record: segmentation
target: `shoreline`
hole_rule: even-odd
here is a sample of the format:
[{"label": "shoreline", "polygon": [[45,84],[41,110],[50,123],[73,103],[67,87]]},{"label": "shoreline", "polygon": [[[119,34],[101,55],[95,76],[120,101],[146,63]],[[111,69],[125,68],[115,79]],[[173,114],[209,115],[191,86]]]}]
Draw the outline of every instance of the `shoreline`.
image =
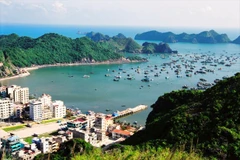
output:
[{"label": "shoreline", "polygon": [[135,63],[148,62],[144,60],[141,61],[137,60],[132,60],[132,61],[125,58],[121,58],[123,59],[117,60],[111,61],[111,60],[100,62],[84,62],[68,63],[63,63],[49,64],[41,65],[37,65],[30,67],[25,67],[20,69],[26,70],[24,71],[27,73],[21,73],[23,74],[16,75],[9,77],[0,78],[0,82],[1,81],[12,79],[25,77],[30,75],[30,73],[28,71],[34,70],[42,68],[51,67],[68,66],[76,66],[93,65],[97,65],[114,64],[120,64],[131,63]]},{"label": "shoreline", "polygon": [[0,82],[1,81],[12,79],[25,77],[30,75],[30,74],[26,69],[26,73],[24,73],[16,75],[9,77],[0,78]]}]

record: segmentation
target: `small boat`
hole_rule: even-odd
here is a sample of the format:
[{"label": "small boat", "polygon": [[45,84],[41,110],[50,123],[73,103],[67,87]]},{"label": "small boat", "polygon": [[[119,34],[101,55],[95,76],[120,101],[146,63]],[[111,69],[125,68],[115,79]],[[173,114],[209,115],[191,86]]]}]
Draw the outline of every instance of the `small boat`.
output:
[{"label": "small boat", "polygon": [[113,81],[119,81],[119,79],[118,78],[114,78]]},{"label": "small boat", "polygon": [[188,87],[189,86],[185,85],[181,87],[184,89],[188,89]]},{"label": "small boat", "polygon": [[90,76],[88,75],[83,75],[83,78],[90,78]]},{"label": "small boat", "polygon": [[206,79],[202,78],[200,78],[200,81],[204,82],[208,81]]},{"label": "small boat", "polygon": [[112,110],[110,110],[110,109],[106,109],[107,112]]}]

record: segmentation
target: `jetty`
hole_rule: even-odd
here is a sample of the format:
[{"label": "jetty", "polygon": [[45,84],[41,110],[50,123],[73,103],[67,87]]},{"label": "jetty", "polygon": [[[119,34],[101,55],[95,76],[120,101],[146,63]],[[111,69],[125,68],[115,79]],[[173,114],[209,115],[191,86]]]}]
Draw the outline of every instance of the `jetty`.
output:
[{"label": "jetty", "polygon": [[144,110],[148,108],[148,106],[146,105],[139,105],[133,108],[128,108],[122,111],[118,111],[114,113],[114,115],[113,119],[115,119],[130,115]]}]

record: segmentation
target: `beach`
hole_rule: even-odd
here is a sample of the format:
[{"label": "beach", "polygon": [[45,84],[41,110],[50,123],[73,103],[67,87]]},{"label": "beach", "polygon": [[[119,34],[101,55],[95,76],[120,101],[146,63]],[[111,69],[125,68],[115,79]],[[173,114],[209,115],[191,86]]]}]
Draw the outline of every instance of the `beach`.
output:
[{"label": "beach", "polygon": [[42,68],[50,67],[67,66],[77,66],[92,65],[96,65],[113,64],[119,64],[132,63],[145,62],[143,61],[133,60],[131,61],[125,58],[123,58],[119,60],[111,60],[100,62],[84,62],[68,63],[61,63],[51,64],[39,65],[35,65],[31,67],[27,67],[21,68],[19,69],[25,70],[26,73],[24,73],[8,77],[0,78],[0,81],[8,80],[18,78],[29,76],[31,74],[28,71],[34,70]]},{"label": "beach", "polygon": [[12,76],[8,77],[0,78],[0,81],[12,79],[25,77],[30,75],[31,74],[27,71],[28,72],[24,73]]}]

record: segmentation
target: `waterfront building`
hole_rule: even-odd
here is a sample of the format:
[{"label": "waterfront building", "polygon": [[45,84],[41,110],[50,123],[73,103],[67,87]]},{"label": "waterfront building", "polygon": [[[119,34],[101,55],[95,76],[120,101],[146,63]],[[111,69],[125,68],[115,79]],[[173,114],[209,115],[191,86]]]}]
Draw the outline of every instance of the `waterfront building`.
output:
[{"label": "waterfront building", "polygon": [[50,107],[52,104],[52,97],[48,94],[44,94],[46,93],[42,94],[42,96],[38,98],[40,102],[41,101],[42,102],[42,106],[45,107],[46,106]]},{"label": "waterfront building", "polygon": [[72,121],[68,122],[67,123],[67,127],[70,128],[80,128],[80,129],[84,128],[88,126],[88,120],[84,117],[80,118],[78,118]]},{"label": "waterfront building", "polygon": [[57,100],[55,101],[53,101],[52,104],[53,117],[56,118],[62,118],[66,116],[66,106],[65,106],[63,101]]},{"label": "waterfront building", "polygon": [[42,102],[40,101],[36,101],[31,103],[30,104],[30,118],[35,121],[41,121],[43,118],[42,112],[43,114],[42,107]]},{"label": "waterfront building", "polygon": [[98,114],[97,116],[96,114],[95,127],[101,130],[106,131],[107,129],[106,123],[106,119],[104,114]]},{"label": "waterfront building", "polygon": [[8,98],[3,98],[5,99],[0,99],[0,119],[5,119],[9,118],[14,115],[14,110],[12,100],[11,100]]},{"label": "waterfront building", "polygon": [[114,139],[123,138],[127,138],[131,136],[132,135],[134,134],[130,132],[125,130],[118,129],[114,129],[112,132],[112,138]]},{"label": "waterfront building", "polygon": [[15,85],[13,85],[7,88],[7,96],[11,99],[13,99],[14,103],[20,103],[24,104],[29,103],[29,88],[25,87],[26,88],[20,88],[22,87]]},{"label": "waterfront building", "polygon": [[42,104],[42,120],[46,119],[50,119],[53,118],[53,112],[51,111],[49,106],[43,106]]}]

